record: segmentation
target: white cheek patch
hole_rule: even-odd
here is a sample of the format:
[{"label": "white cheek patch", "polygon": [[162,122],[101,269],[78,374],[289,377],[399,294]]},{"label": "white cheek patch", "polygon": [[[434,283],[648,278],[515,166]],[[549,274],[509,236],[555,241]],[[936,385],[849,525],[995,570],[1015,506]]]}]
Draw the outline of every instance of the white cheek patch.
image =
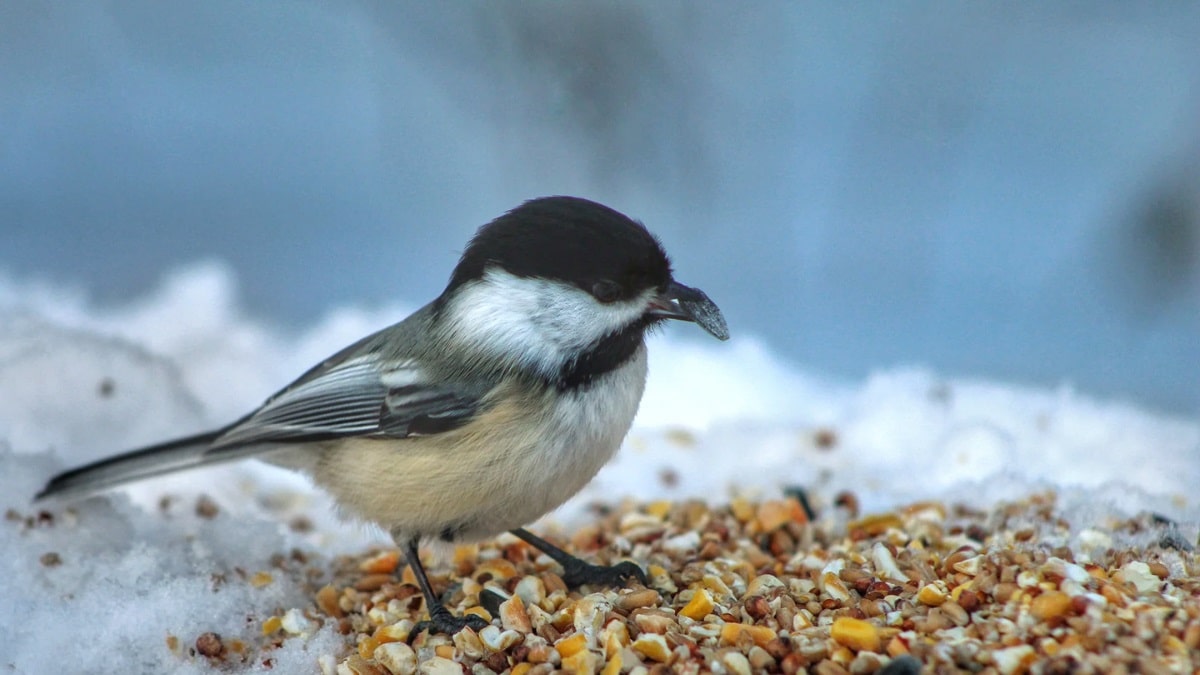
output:
[{"label": "white cheek patch", "polygon": [[498,356],[515,358],[545,374],[552,375],[589,345],[639,319],[645,311],[653,291],[649,289],[641,296],[629,301],[602,304],[586,292],[563,283],[544,279],[517,277],[497,268],[486,270],[481,280],[462,286],[448,308],[447,318],[453,331],[468,342],[481,345],[485,351]]}]

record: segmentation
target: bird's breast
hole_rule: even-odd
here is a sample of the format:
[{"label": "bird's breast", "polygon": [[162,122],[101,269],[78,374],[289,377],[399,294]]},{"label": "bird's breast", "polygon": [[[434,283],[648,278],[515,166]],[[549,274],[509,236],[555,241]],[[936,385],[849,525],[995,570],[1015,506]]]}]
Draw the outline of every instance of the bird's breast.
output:
[{"label": "bird's breast", "polygon": [[499,391],[479,416],[459,429],[427,437],[385,440],[363,438],[342,440],[330,445],[313,471],[315,481],[332,493],[347,511],[379,524],[396,534],[436,537],[451,533],[454,539],[480,539],[530,523],[575,495],[614,455],[631,426],[643,393],[646,374],[645,347],[636,351],[627,362],[583,387],[562,391],[550,387],[534,391],[515,387]]}]

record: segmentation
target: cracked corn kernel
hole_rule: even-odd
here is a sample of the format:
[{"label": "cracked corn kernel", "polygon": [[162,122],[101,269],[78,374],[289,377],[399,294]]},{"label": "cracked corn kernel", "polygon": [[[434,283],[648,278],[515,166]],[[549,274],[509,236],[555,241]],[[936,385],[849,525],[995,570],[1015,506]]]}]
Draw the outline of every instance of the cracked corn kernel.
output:
[{"label": "cracked corn kernel", "polygon": [[519,595],[515,595],[501,604],[499,609],[502,626],[508,630],[513,630],[522,633],[528,633],[532,631],[531,621],[523,600]]},{"label": "cracked corn kernel", "polygon": [[474,577],[478,577],[486,572],[494,579],[508,580],[518,575],[517,570],[513,563],[503,558],[494,558],[485,561],[476,568]]},{"label": "cracked corn kernel", "polygon": [[678,613],[693,620],[699,621],[712,612],[715,606],[711,594],[705,589],[699,589],[694,594],[691,599]]},{"label": "cracked corn kernel", "polygon": [[411,566],[405,565],[401,571],[400,580],[402,584],[409,584],[416,587],[418,584],[416,577]]},{"label": "cracked corn kernel", "polygon": [[323,612],[330,616],[337,618],[343,617],[345,613],[341,608],[339,604],[339,595],[337,590],[331,585],[326,585],[319,590],[315,597],[317,605]]},{"label": "cracked corn kernel", "polygon": [[463,615],[476,615],[482,618],[486,621],[490,623],[493,618],[488,610],[481,606],[474,606],[462,611]]},{"label": "cracked corn kernel", "polygon": [[395,572],[400,560],[399,552],[395,550],[381,552],[363,561],[359,566],[360,571],[370,574],[391,574]]},{"label": "cracked corn kernel", "polygon": [[885,513],[869,515],[848,524],[847,529],[851,532],[858,532],[867,537],[873,537],[883,534],[890,529],[903,529],[903,522],[895,513]]},{"label": "cracked corn kernel", "polygon": [[776,632],[769,627],[737,623],[727,623],[721,626],[720,638],[723,644],[736,644],[742,634],[748,634],[756,645],[763,646],[776,637]]},{"label": "cracked corn kernel", "polygon": [[261,630],[263,635],[270,635],[281,629],[282,625],[282,619],[278,616],[272,616],[263,622]]},{"label": "cracked corn kernel", "polygon": [[1067,594],[1060,591],[1048,591],[1033,598],[1030,605],[1030,612],[1038,619],[1044,621],[1064,616],[1070,610],[1071,600]]},{"label": "cracked corn kernel", "polygon": [[874,625],[866,621],[847,617],[838,617],[832,625],[830,636],[838,643],[856,651],[867,651],[876,652],[880,650],[881,642],[879,634]]},{"label": "cracked corn kernel", "polygon": [[479,550],[478,545],[472,544],[462,544],[455,547],[452,560],[455,567],[458,568],[465,566],[473,567],[478,560]]},{"label": "cracked corn kernel", "polygon": [[620,675],[623,663],[619,650],[617,653],[611,656],[601,672],[601,675]]},{"label": "cracked corn kernel", "polygon": [[435,654],[439,657],[444,659],[453,660],[455,654],[456,648],[454,644],[439,644],[434,649]]},{"label": "cracked corn kernel", "polygon": [[361,658],[366,659],[372,658],[375,651],[379,646],[379,642],[372,636],[363,636],[358,645],[358,654]]},{"label": "cracked corn kernel", "polygon": [[672,506],[671,502],[663,500],[659,500],[646,505],[645,509],[648,514],[660,519],[664,519],[668,514]]},{"label": "cracked corn kernel", "polygon": [[746,500],[740,497],[734,499],[730,504],[730,509],[734,516],[737,520],[744,523],[749,521],[755,516],[755,508]]},{"label": "cracked corn kernel", "polygon": [[657,607],[661,599],[659,593],[653,589],[646,588],[629,592],[618,596],[617,605],[621,610],[630,611],[645,607]]},{"label": "cracked corn kernel", "polygon": [[665,639],[662,635],[651,633],[645,633],[634,640],[632,644],[632,649],[636,652],[647,658],[660,663],[665,663],[670,659],[671,651]]},{"label": "cracked corn kernel", "polygon": [[583,649],[569,657],[564,657],[562,663],[563,669],[569,672],[579,675],[593,675],[597,671],[599,664],[599,659],[597,655],[585,649]]},{"label": "cracked corn kernel", "polygon": [[555,648],[559,653],[562,658],[566,659],[585,649],[586,645],[586,637],[581,633],[577,633],[569,637],[561,640],[555,644]]},{"label": "cracked corn kernel", "polygon": [[928,606],[935,607],[939,606],[946,602],[946,597],[942,590],[933,584],[927,584],[921,588],[917,595],[917,600],[923,604]]},{"label": "cracked corn kernel", "polygon": [[628,645],[630,641],[628,629],[624,623],[616,622],[612,622],[605,628],[604,649],[604,653],[607,658],[612,659],[618,656],[624,646]]},{"label": "cracked corn kernel", "polygon": [[728,597],[732,598],[733,594],[729,587],[719,578],[711,574],[707,574],[702,578],[701,583],[703,587],[715,593],[722,598]]},{"label": "cracked corn kernel", "polygon": [[1193,619],[1186,627],[1184,634],[1183,641],[1188,649],[1195,649],[1200,648],[1200,619]]},{"label": "cracked corn kernel", "polygon": [[376,643],[381,645],[383,644],[402,641],[406,642],[410,634],[412,625],[410,622],[405,621],[379,627],[372,636]]},{"label": "cracked corn kernel", "polygon": [[249,582],[253,587],[258,588],[271,584],[273,580],[272,575],[264,571],[256,572],[250,579]]},{"label": "cracked corn kernel", "polygon": [[769,500],[761,503],[756,510],[756,517],[762,532],[772,532],[794,519],[798,522],[804,522],[804,515],[798,504],[793,500]]}]

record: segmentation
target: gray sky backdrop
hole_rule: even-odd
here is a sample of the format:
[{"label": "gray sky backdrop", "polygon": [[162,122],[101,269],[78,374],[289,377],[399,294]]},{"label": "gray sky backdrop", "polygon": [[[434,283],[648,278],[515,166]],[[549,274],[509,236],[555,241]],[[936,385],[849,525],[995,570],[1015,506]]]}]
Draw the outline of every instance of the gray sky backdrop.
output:
[{"label": "gray sky backdrop", "polygon": [[249,311],[298,327],[336,304],[401,299],[417,305],[439,292],[463,244],[475,227],[528,197],[566,193],[599,199],[645,221],[673,251],[681,279],[706,289],[725,309],[734,332],[759,334],[786,357],[816,371],[851,376],[898,363],[924,363],[948,373],[1044,384],[1070,381],[1089,392],[1190,414],[1200,411],[1200,9],[1200,3],[646,2],[123,2],[49,3],[12,0],[0,3],[0,274],[73,284],[109,303],[147,291],[170,268],[198,259],[221,258],[236,268]]}]

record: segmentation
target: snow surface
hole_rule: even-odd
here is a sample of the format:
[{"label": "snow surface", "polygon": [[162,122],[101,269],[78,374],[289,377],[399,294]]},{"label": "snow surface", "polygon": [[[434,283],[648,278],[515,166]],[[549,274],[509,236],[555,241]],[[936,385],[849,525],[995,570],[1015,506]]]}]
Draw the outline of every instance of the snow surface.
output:
[{"label": "snow surface", "polygon": [[[271,555],[298,547],[317,560],[388,540],[372,526],[338,521],[328,499],[295,475],[250,461],[164,478],[65,507],[51,505],[52,523],[39,518],[30,500],[47,478],[61,469],[129,448],[229,422],[314,363],[360,336],[401,318],[416,305],[341,309],[296,336],[241,314],[233,276],[218,263],[180,269],[141,301],[118,307],[97,307],[83,293],[0,278],[0,512],[0,636],[0,668],[16,672],[209,672],[208,662],[185,651],[206,630],[252,642],[263,619],[291,607],[305,607],[311,601],[299,582],[282,573],[262,588],[239,580],[241,575],[271,569]],[[576,499],[548,518],[561,526],[587,517],[589,504],[622,499],[768,497],[790,486],[804,486],[820,506],[842,489],[853,490],[867,512],[918,499],[947,499],[982,505],[1053,486],[1076,527],[1103,526],[1109,516],[1151,510],[1182,522],[1193,540],[1200,507],[1189,489],[1200,483],[1200,424],[1078,394],[1068,386],[1048,390],[946,377],[916,367],[882,370],[860,383],[829,381],[783,362],[735,326],[730,343],[718,343],[686,325],[652,338],[650,382],[634,429],[621,453]],[[320,655],[339,652],[341,638],[328,627],[271,653],[271,667],[252,659],[247,672],[312,672]],[[192,506],[203,493],[220,505],[216,518],[199,517]],[[286,527],[299,515],[313,522],[312,532]],[[182,650],[167,649],[168,636],[179,638]]]}]

